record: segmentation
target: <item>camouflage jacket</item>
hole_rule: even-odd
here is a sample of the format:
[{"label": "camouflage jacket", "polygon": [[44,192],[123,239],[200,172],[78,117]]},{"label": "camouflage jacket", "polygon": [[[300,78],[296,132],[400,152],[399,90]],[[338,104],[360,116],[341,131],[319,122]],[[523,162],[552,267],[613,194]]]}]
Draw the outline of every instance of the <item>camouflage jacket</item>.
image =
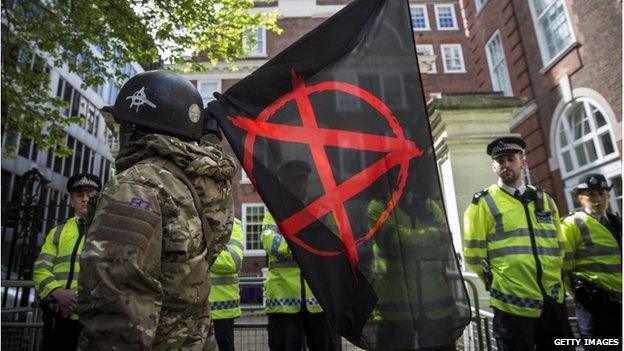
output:
[{"label": "camouflage jacket", "polygon": [[[231,188],[231,179],[237,170],[235,160],[223,152],[215,143],[207,142],[200,146],[163,135],[150,134],[122,149],[116,163],[118,175],[107,184],[98,201],[81,258],[81,279],[79,283],[79,303],[78,312],[85,327],[78,346],[83,350],[155,350],[170,349],[203,350],[210,324],[208,299],[210,287],[209,265],[228,242],[231,231],[233,214]],[[202,223],[189,188],[163,166],[171,160],[188,176],[201,200],[207,227],[208,244],[202,231]]]}]

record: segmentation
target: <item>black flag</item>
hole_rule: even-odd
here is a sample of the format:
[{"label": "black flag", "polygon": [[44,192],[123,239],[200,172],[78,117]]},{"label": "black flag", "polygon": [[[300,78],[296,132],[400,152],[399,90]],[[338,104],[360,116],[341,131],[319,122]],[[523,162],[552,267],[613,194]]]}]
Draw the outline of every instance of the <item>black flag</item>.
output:
[{"label": "black flag", "polygon": [[[277,223],[304,275],[336,331],[356,345],[366,348],[405,349],[451,345],[459,337],[470,318],[469,302],[459,269],[445,215],[415,50],[407,0],[359,0],[352,3],[225,92],[210,108],[219,121],[226,137]],[[309,174],[285,177],[279,170],[293,162],[306,163]]]}]

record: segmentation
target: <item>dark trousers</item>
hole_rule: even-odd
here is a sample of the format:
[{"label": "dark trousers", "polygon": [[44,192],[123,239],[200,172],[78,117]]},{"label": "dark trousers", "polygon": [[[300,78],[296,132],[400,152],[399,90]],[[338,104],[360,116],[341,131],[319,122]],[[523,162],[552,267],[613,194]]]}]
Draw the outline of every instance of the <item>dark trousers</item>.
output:
[{"label": "dark trousers", "polygon": [[[620,346],[622,339],[622,304],[604,299],[596,301],[587,301],[583,303],[576,301],[576,314],[580,332],[582,338],[601,339],[616,339],[620,340]],[[593,347],[589,346],[585,346],[585,350],[590,350],[609,349],[609,346],[602,345]],[[613,347],[612,345],[612,349],[621,349],[621,346]]]},{"label": "dark trousers", "polygon": [[43,343],[45,351],[55,351],[60,350],[65,351],[72,350],[76,350],[78,339],[83,328],[82,324],[79,321],[61,317],[60,315],[52,311],[43,311],[42,318],[44,324],[43,333]]},{"label": "dark trousers", "polygon": [[234,319],[232,318],[230,319],[222,319],[214,320],[214,328],[215,336],[217,343],[219,351],[235,351],[234,342]]},{"label": "dark trousers", "polygon": [[310,351],[336,351],[341,350],[341,341],[339,335],[334,332],[330,326],[326,318],[324,313],[310,313],[306,311],[301,311],[294,314],[276,313],[272,313],[268,314],[268,331],[269,347],[271,351],[292,351],[301,350],[303,345],[303,338],[305,334],[307,346]]},{"label": "dark trousers", "polygon": [[575,349],[572,347],[554,345],[554,339],[559,338],[573,338],[564,304],[560,304],[550,298],[546,298],[542,310],[540,317],[536,318],[526,317],[515,315],[494,309],[493,330],[493,335],[496,339],[497,346],[499,351],[552,350],[556,349],[558,350]]}]

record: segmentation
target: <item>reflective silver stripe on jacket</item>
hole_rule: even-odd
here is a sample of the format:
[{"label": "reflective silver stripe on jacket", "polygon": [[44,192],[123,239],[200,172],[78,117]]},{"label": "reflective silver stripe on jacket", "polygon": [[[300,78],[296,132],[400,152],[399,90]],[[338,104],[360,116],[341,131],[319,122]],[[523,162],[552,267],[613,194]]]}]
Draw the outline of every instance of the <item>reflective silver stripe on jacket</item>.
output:
[{"label": "reflective silver stripe on jacket", "polygon": [[472,240],[464,240],[464,243],[465,247],[469,248],[478,249],[485,249],[487,246],[487,242],[486,240],[482,240],[474,239]]},{"label": "reflective silver stripe on jacket", "polygon": [[227,250],[230,254],[235,264],[236,269],[237,271],[239,270],[241,266],[242,260],[241,256],[232,248],[229,246],[226,247]]},{"label": "reflective silver stripe on jacket", "polygon": [[37,260],[45,260],[50,262],[53,263],[56,258],[57,257],[51,254],[45,253],[40,253]]},{"label": "reflective silver stripe on jacket", "polygon": [[51,276],[50,276],[41,281],[37,289],[39,292],[43,291],[46,286],[51,283],[57,280],[55,277]]},{"label": "reflective silver stripe on jacket", "polygon": [[[491,241],[498,241],[507,239],[513,237],[520,237],[529,236],[530,232],[528,228],[521,228],[510,231],[506,232],[498,232],[490,234],[487,238]],[[555,230],[549,230],[535,229],[534,227],[533,232],[536,237],[547,238],[556,238],[557,236]]]},{"label": "reflective silver stripe on jacket", "polygon": [[[531,246],[510,246],[501,248],[488,251],[490,259],[504,256],[508,255],[521,254],[532,254],[533,250]],[[551,248],[537,247],[537,253],[542,256],[558,256],[561,254],[561,250],[559,247],[555,248]]]},{"label": "reflective silver stripe on jacket", "polygon": [[294,267],[298,267],[297,263],[294,261],[278,261],[274,262],[269,262],[269,269],[275,268]]},{"label": "reflective silver stripe on jacket", "polygon": [[580,214],[577,213],[573,218],[575,223],[579,229],[581,234],[582,238],[586,245],[586,249],[575,253],[575,258],[580,259],[594,256],[598,256],[619,255],[620,251],[619,247],[595,246],[591,238],[590,234],[589,229]]},{"label": "reflective silver stripe on jacket", "polygon": [[[63,263],[71,262],[71,259],[72,255],[70,254],[68,255],[57,257],[54,260],[54,265],[60,264]],[[79,259],[79,256],[77,255],[76,259]]]},{"label": "reflective silver stripe on jacket", "polygon": [[236,246],[242,250],[243,251],[244,251],[244,247],[242,243],[237,240],[233,239],[230,239],[227,244],[227,245],[231,245]]},{"label": "reflective silver stripe on jacket", "polygon": [[621,265],[617,264],[610,264],[594,263],[589,264],[576,264],[576,272],[587,272],[608,273],[621,273]]},{"label": "reflective silver stripe on jacket", "polygon": [[502,214],[498,208],[491,194],[487,193],[484,196],[484,197],[489,208],[495,220],[496,224],[495,233],[498,234],[502,235],[504,232],[504,227],[503,218]]},{"label": "reflective silver stripe on jacket", "polygon": [[60,236],[62,231],[65,224],[65,223],[62,224],[57,226],[56,229],[53,239],[53,243],[58,246],[60,240]]},{"label": "reflective silver stripe on jacket", "polygon": [[589,247],[594,245],[590,235],[589,232],[588,228],[580,215],[576,214],[574,218],[575,223],[579,229],[580,230],[583,241],[585,241],[587,247],[589,248]]},{"label": "reflective silver stripe on jacket", "polygon": [[[58,281],[59,280],[68,280],[69,276],[69,272],[56,272],[55,275]],[[79,273],[80,272],[74,272],[73,275],[72,281],[78,281]]]},{"label": "reflective silver stripe on jacket", "polygon": [[239,280],[238,276],[220,276],[214,277],[214,275],[211,279],[212,285],[216,286],[221,285],[229,285],[238,284]]}]

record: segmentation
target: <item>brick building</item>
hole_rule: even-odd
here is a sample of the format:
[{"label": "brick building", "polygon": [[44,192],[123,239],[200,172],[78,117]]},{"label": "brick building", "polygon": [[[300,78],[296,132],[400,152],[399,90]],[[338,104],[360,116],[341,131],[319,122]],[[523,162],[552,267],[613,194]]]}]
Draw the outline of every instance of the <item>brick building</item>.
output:
[{"label": "brick building", "polygon": [[622,189],[621,170],[622,127],[621,54],[621,1],[525,0],[461,0],[460,4],[468,38],[469,65],[474,71],[476,91],[501,91],[505,96],[520,96],[527,102],[510,122],[510,132],[521,134],[526,141],[531,183],[539,185],[555,196],[561,212],[575,207],[571,192],[580,175],[589,172],[602,172],[615,184],[611,207],[621,212]]}]

